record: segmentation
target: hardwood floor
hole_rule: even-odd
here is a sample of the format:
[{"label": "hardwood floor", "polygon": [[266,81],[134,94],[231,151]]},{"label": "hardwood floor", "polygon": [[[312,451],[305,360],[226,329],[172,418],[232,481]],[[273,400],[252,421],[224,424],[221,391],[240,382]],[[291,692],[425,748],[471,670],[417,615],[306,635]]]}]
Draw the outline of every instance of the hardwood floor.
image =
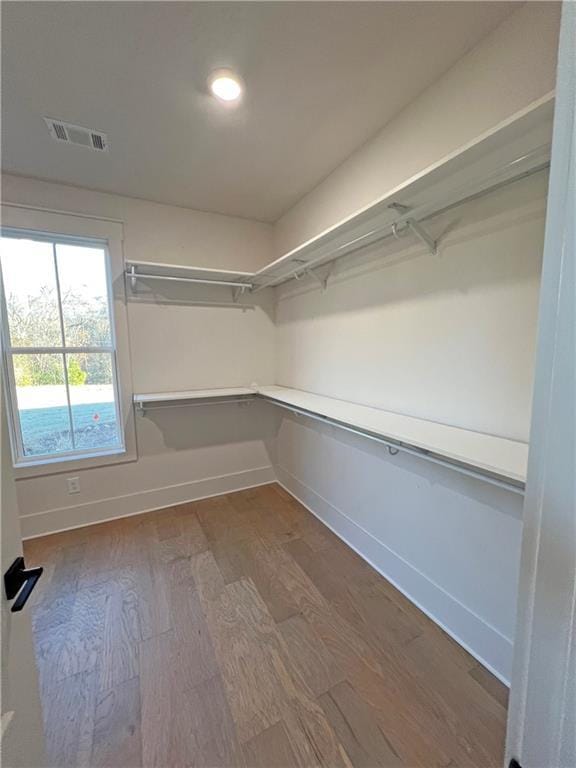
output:
[{"label": "hardwood floor", "polygon": [[115,766],[272,768],[282,766],[357,768],[404,766],[498,766],[502,764],[507,702],[506,688],[280,487],[270,485],[29,541],[24,545],[28,565],[43,564],[46,570],[33,597],[33,619],[44,707],[50,766]]}]

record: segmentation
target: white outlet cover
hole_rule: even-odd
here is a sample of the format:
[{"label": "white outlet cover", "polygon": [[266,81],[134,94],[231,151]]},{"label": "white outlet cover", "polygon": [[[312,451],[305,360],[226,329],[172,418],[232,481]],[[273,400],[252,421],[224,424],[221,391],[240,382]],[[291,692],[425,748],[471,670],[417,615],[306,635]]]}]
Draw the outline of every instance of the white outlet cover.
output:
[{"label": "white outlet cover", "polygon": [[73,494],[80,493],[80,477],[71,477],[67,479],[68,489],[68,493]]}]

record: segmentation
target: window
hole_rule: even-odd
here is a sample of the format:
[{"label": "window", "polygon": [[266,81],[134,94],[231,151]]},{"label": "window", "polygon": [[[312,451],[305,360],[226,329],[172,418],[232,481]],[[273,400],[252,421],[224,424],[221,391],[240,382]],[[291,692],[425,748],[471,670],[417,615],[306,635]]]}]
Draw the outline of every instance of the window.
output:
[{"label": "window", "polygon": [[106,241],[63,236],[45,235],[28,231],[4,229],[0,241],[0,262],[2,278],[3,352],[12,428],[15,464],[25,464],[124,452],[124,438],[121,417],[109,258]]}]

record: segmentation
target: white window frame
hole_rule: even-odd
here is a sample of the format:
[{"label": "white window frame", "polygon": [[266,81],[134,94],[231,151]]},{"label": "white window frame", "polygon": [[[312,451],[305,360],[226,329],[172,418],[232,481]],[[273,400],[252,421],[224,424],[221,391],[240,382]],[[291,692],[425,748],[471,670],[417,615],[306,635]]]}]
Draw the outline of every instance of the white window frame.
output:
[{"label": "white window frame", "polygon": [[2,208],[2,234],[38,240],[97,246],[105,248],[108,283],[108,295],[112,337],[110,346],[84,348],[68,347],[49,348],[31,347],[25,349],[26,354],[31,351],[61,354],[72,354],[76,352],[107,352],[113,355],[113,370],[117,420],[121,443],[117,448],[86,451],[64,452],[47,456],[24,457],[20,437],[15,385],[11,355],[19,353],[20,348],[11,348],[4,300],[2,296],[3,354],[3,374],[5,378],[5,392],[10,424],[13,461],[17,478],[41,476],[137,460],[134,415],[132,403],[132,382],[129,347],[126,293],[124,281],[123,236],[123,223],[71,214],[43,211],[4,204]]}]

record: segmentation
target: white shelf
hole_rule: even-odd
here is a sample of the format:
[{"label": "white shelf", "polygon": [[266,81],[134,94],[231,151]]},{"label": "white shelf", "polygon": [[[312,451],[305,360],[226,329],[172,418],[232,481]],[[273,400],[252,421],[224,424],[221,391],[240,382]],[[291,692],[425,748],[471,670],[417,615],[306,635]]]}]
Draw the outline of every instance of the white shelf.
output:
[{"label": "white shelf", "polygon": [[[398,186],[379,199],[255,272],[246,272],[131,260],[126,265],[126,273],[134,290],[138,280],[169,280],[231,287],[234,302],[244,290],[258,291],[269,286],[276,286],[326,265],[393,234],[392,226],[396,225],[399,232],[408,234],[411,229],[405,225],[410,221],[418,224],[469,199],[547,167],[549,163],[553,115],[553,99],[551,94],[504,123]],[[317,275],[323,282],[325,276]]]},{"label": "white shelf", "polygon": [[349,402],[289,388],[271,386],[259,388],[259,395],[282,406],[325,420],[353,431],[387,440],[393,445],[469,470],[521,490],[525,483],[527,467],[528,444],[398,414]]},{"label": "white shelf", "polygon": [[255,273],[251,279],[256,285],[256,290],[280,284],[295,277],[305,274],[307,270],[325,265],[391,235],[393,224],[403,225],[409,219],[421,222],[469,199],[549,166],[553,113],[553,100],[550,96],[456,152],[403,183],[366,208],[362,209],[289,252]]},{"label": "white shelf", "polygon": [[137,405],[142,405],[155,403],[213,399],[240,397],[257,394],[255,389],[244,387],[236,387],[234,388],[221,388],[196,390],[135,394],[133,396],[133,402]]},{"label": "white shelf", "polygon": [[134,394],[133,401],[139,411],[144,412],[156,404],[158,408],[169,407],[161,404],[206,405],[222,402],[242,402],[257,397],[265,399],[271,403],[348,430],[368,438],[376,439],[389,445],[450,466],[516,490],[522,490],[525,484],[528,454],[528,444],[424,420],[295,389],[276,386],[264,386],[256,388],[240,387]]},{"label": "white shelf", "polygon": [[191,285],[197,287],[216,289],[226,288],[231,291],[231,301],[213,300],[209,301],[194,299],[188,299],[191,304],[207,306],[229,306],[245,309],[253,308],[253,306],[240,301],[243,295],[254,287],[252,280],[252,273],[169,264],[164,263],[135,261],[131,260],[126,263],[125,272],[127,283],[131,290],[134,297],[138,295],[138,283],[151,284],[166,282]]}]

